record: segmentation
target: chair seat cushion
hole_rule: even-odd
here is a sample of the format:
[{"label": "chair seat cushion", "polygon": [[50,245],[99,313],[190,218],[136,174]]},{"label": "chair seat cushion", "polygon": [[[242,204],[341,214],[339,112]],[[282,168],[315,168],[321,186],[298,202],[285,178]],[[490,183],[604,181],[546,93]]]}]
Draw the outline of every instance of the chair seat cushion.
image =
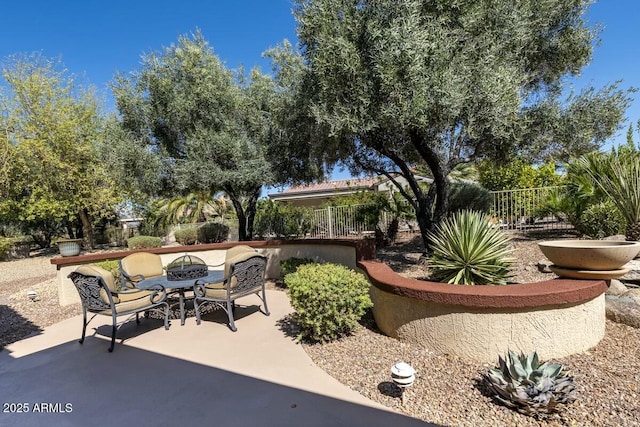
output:
[{"label": "chair seat cushion", "polygon": [[[227,296],[227,292],[223,281],[217,283],[209,284],[205,284],[205,294],[204,298],[209,298],[222,300],[226,300]],[[232,288],[231,299],[235,299],[244,296],[249,295],[258,291],[262,288],[253,288],[246,291],[234,293]]]},{"label": "chair seat cushion", "polygon": [[[151,291],[144,291],[130,294],[118,294],[119,302],[115,304],[116,313],[121,313],[131,311],[135,311],[155,304],[152,300],[151,296],[153,292]],[[104,310],[101,314],[111,315],[111,310]],[[138,298],[133,298],[134,294],[138,296]]]}]

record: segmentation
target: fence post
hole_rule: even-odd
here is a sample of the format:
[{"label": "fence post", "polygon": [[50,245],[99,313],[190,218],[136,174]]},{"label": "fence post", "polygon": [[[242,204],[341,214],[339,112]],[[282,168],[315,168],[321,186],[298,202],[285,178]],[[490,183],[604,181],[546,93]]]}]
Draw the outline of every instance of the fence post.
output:
[{"label": "fence post", "polygon": [[333,218],[330,205],[327,207],[328,225],[328,232],[330,240],[332,237],[333,239]]}]

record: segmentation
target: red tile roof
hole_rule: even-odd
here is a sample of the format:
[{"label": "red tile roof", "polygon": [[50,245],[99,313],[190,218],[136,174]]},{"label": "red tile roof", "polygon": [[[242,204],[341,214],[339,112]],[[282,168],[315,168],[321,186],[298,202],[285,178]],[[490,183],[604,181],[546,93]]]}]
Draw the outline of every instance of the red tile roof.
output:
[{"label": "red tile roof", "polygon": [[281,195],[288,195],[304,193],[310,193],[325,192],[345,190],[370,189],[379,183],[380,179],[376,177],[367,177],[363,178],[354,178],[343,180],[322,182],[320,183],[295,186],[290,187],[282,192]]}]

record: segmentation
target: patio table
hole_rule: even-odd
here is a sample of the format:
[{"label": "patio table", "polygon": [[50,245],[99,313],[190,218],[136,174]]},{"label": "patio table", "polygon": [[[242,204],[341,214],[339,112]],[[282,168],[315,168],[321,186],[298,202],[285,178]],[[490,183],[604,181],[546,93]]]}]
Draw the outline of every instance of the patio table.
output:
[{"label": "patio table", "polygon": [[208,270],[207,275],[196,279],[178,280],[169,280],[166,275],[142,280],[136,283],[136,287],[140,289],[155,289],[159,285],[163,286],[167,291],[169,293],[178,293],[179,299],[181,326],[185,324],[185,291],[192,290],[194,286],[200,282],[213,283],[224,281],[224,272],[221,270]]}]

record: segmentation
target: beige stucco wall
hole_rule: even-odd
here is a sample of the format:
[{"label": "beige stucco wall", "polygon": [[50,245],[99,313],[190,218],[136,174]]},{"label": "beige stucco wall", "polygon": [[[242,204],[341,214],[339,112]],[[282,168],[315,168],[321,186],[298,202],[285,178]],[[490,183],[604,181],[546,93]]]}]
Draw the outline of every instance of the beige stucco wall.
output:
[{"label": "beige stucco wall", "polygon": [[372,286],[370,291],[374,306],[374,317],[381,331],[392,337],[420,344],[432,350],[456,355],[471,361],[495,363],[499,355],[505,355],[508,349],[529,353],[536,350],[543,359],[557,358],[584,351],[597,345],[605,334],[605,299],[604,294],[581,304],[523,309],[492,309],[446,305],[394,295]]},{"label": "beige stucco wall", "polygon": [[[258,252],[265,254],[268,258],[266,277],[270,279],[276,279],[280,277],[280,261],[293,257],[302,258],[310,258],[316,261],[330,262],[344,265],[352,269],[356,269],[356,251],[355,247],[339,245],[288,244],[284,245],[257,248]],[[57,273],[57,282],[60,305],[67,305],[80,302],[78,294],[71,280],[67,276],[78,266],[74,265],[61,266]],[[226,249],[189,252],[177,251],[173,253],[160,255],[165,266],[176,258],[185,254],[193,255],[202,259],[210,266],[225,263]],[[222,270],[224,266],[210,268]]]}]

